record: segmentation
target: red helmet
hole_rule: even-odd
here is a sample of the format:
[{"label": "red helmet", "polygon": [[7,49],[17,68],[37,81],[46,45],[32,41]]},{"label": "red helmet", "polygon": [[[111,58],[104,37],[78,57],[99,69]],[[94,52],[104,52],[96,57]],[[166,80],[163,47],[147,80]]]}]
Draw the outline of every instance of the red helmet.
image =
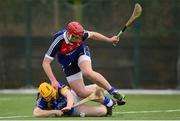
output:
[{"label": "red helmet", "polygon": [[84,29],[81,24],[80,24],[77,22],[70,22],[67,27],[67,31],[68,33],[73,35],[74,36],[82,36],[84,33]]}]

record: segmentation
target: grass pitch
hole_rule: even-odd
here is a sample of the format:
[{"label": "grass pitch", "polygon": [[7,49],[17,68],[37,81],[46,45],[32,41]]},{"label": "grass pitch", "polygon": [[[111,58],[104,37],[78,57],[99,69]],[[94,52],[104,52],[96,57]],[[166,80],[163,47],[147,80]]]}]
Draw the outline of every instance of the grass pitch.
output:
[{"label": "grass pitch", "polygon": [[127,104],[124,106],[117,106],[113,109],[113,113],[112,117],[57,117],[37,118],[32,116],[32,112],[35,104],[36,96],[37,95],[33,95],[27,94],[29,95],[15,94],[5,94],[0,94],[0,120],[180,120],[180,95],[126,95]]}]

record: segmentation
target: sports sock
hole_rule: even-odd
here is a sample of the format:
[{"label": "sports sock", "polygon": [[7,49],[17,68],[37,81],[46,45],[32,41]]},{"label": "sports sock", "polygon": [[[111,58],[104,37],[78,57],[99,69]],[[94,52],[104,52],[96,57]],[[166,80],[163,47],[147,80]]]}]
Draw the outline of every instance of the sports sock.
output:
[{"label": "sports sock", "polygon": [[110,95],[112,95],[116,89],[113,87],[111,89],[107,90]]},{"label": "sports sock", "polygon": [[110,107],[114,105],[113,101],[111,100],[113,99],[108,98],[110,97],[104,96],[104,100],[103,103],[105,106]]}]

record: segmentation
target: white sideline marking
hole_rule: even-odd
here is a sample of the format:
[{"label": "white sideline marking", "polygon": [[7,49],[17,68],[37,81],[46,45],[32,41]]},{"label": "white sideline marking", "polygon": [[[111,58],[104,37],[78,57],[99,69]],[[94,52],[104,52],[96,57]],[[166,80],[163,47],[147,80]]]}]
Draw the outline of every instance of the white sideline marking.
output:
[{"label": "white sideline marking", "polygon": [[18,118],[30,118],[34,116],[3,116],[5,117],[0,117],[0,119],[5,119]]},{"label": "white sideline marking", "polygon": [[[168,113],[173,112],[180,112],[180,109],[176,109],[172,110],[159,110],[145,111],[136,111],[122,112],[114,112],[112,113],[119,114],[129,114],[142,113],[159,113],[164,112]],[[19,118],[31,118],[35,116],[3,116],[5,117],[0,117],[0,119],[6,119]]]},{"label": "white sideline marking", "polygon": [[145,111],[136,111],[122,112],[114,112],[112,113],[121,114],[129,114],[142,113],[155,113],[168,112],[166,113],[173,112],[179,112],[180,110],[180,109],[175,109],[173,110],[159,110]]}]

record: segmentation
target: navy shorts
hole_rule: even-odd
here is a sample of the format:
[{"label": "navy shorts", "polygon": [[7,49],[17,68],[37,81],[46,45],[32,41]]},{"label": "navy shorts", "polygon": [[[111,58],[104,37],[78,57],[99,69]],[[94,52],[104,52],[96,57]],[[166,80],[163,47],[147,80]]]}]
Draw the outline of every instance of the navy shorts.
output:
[{"label": "navy shorts", "polygon": [[88,46],[82,45],[80,46],[76,49],[69,53],[65,55],[62,55],[58,54],[58,62],[62,65],[63,71],[64,72],[66,77],[69,83],[70,80],[71,81],[75,80],[80,79],[82,78],[81,69],[80,71],[79,65],[82,61],[86,60],[91,61],[90,54]]}]

